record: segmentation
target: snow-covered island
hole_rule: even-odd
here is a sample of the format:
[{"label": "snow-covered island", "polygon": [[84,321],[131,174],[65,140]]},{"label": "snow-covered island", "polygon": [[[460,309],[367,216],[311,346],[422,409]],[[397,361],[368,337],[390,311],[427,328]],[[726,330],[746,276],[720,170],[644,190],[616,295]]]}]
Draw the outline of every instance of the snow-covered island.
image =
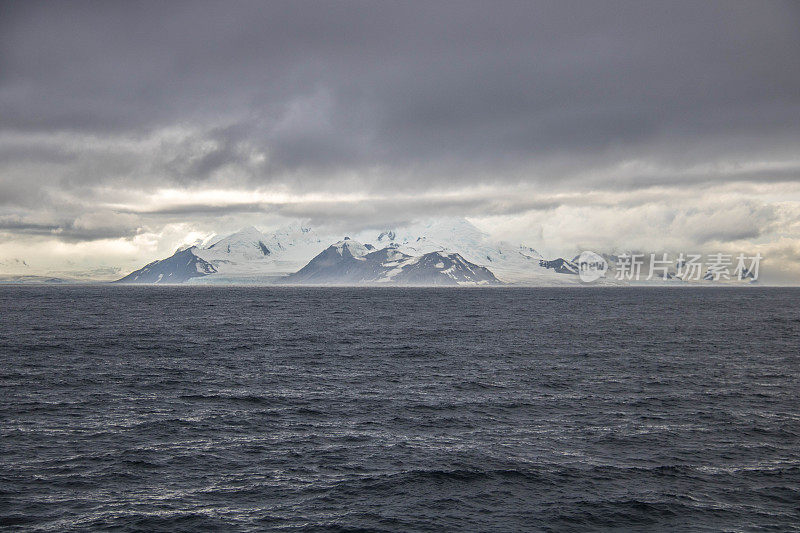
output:
[{"label": "snow-covered island", "polygon": [[273,284],[356,285],[485,285],[516,284],[557,285],[576,282],[577,276],[563,277],[564,272],[577,273],[554,268],[532,247],[491,241],[489,237],[465,219],[439,219],[433,221],[375,232],[363,232],[334,243],[311,228],[298,224],[292,224],[271,233],[264,233],[251,226],[203,245],[178,249],[173,256],[151,263],[119,279],[117,283],[171,284],[180,283],[203,284]]},{"label": "snow-covered island", "polygon": [[[464,218],[447,218],[373,232],[365,231],[340,238],[319,233],[309,226],[295,223],[266,234],[251,225],[224,237],[213,238],[204,244],[180,248],[170,257],[152,262],[120,279],[115,283],[134,284],[288,284],[309,285],[407,285],[428,286],[451,285],[506,285],[551,286],[575,285],[580,283],[578,257],[546,259],[530,245],[494,241]],[[611,285],[622,284],[612,276],[619,264],[619,256],[605,253],[602,258],[609,264],[609,275],[595,283]],[[665,277],[648,283],[683,283],[676,271],[678,265],[671,265]]]}]

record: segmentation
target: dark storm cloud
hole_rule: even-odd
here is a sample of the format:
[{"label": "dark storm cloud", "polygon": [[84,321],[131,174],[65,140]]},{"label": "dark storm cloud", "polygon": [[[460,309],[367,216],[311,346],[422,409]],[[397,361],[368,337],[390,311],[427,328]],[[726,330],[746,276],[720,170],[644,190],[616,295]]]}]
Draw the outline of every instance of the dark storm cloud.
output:
[{"label": "dark storm cloud", "polygon": [[174,215],[194,217],[210,216],[214,216],[237,213],[255,213],[267,211],[278,207],[274,204],[258,202],[250,203],[230,203],[221,205],[217,205],[205,203],[197,203],[165,206],[153,209],[133,210],[126,210],[125,213],[164,216],[170,216]]},{"label": "dark storm cloud", "polygon": [[[774,183],[798,181],[796,148],[800,143],[800,4],[793,2],[245,2],[75,2],[0,2],[0,170],[1,214],[35,216],[37,202],[53,212],[69,195],[69,220],[76,220],[115,190],[276,185],[292,192],[360,190],[383,198],[479,185],[561,187],[570,191],[627,191],[654,186],[681,187],[731,182]],[[144,218],[203,217],[260,211],[331,221],[434,214],[504,214],[556,208],[560,200],[471,196],[451,199],[381,200],[366,204],[264,203],[149,207],[119,212]],[[59,235],[75,239],[136,233],[140,221],[128,218],[120,227],[85,229],[69,222],[2,228],[10,232]],[[706,162],[791,160],[788,166],[695,171]],[[658,172],[591,173],[639,158],[653,164]]]},{"label": "dark storm cloud", "polygon": [[[240,124],[251,133],[246,140],[271,150],[273,171],[304,166],[421,165],[451,160],[455,164],[486,166],[553,153],[569,154],[661,142],[665,139],[743,134],[754,137],[789,136],[797,140],[800,99],[800,36],[799,4],[771,2],[638,2],[438,3],[278,2],[194,3],[172,2],[13,2],[3,4],[0,44],[0,106],[4,130],[78,130],[94,132],[127,132],[186,122]],[[288,108],[320,93],[329,95],[314,113],[281,129]],[[242,155],[224,147],[187,170],[200,176]]]},{"label": "dark storm cloud", "polygon": [[[458,216],[466,212],[480,212],[490,215],[508,215],[533,210],[550,210],[571,203],[567,200],[508,198],[501,199],[474,196],[457,199],[443,197],[421,198],[404,197],[373,199],[367,202],[359,201],[322,201],[229,203],[220,205],[208,203],[197,203],[162,206],[154,209],[119,211],[125,214],[144,215],[164,221],[175,222],[188,219],[195,220],[209,220],[226,215],[268,213],[294,219],[300,219],[310,223],[315,227],[336,227],[343,230],[351,231],[409,223],[432,214],[439,216]],[[572,205],[582,203],[572,198]]]},{"label": "dark storm cloud", "polygon": [[43,237],[58,237],[61,241],[72,242],[78,242],[125,237],[131,237],[139,233],[135,227],[127,228],[116,225],[93,227],[86,227],[76,220],[51,223],[43,222],[30,222],[18,217],[9,216],[0,218],[0,242],[2,242],[2,235],[11,233],[19,235],[25,235]]}]

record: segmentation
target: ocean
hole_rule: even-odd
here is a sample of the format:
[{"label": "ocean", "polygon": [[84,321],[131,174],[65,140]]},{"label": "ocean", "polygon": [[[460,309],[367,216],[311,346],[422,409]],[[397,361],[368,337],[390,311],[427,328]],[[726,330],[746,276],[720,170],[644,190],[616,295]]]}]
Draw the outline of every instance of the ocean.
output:
[{"label": "ocean", "polygon": [[800,290],[771,288],[492,288],[474,289],[92,286],[2,286],[0,293],[0,526],[4,530],[66,531],[585,531],[589,530],[800,531]]}]

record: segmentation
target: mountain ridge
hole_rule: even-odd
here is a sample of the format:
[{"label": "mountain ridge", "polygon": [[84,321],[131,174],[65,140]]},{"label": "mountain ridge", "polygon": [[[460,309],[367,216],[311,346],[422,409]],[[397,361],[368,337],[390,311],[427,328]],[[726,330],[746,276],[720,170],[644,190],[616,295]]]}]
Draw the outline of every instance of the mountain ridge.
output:
[{"label": "mountain ridge", "polygon": [[501,283],[490,270],[467,261],[457,253],[448,254],[440,251],[429,252],[420,256],[412,256],[399,251],[396,247],[388,246],[378,250],[372,250],[357,241],[346,239],[334,244],[313,258],[307,265],[297,272],[286,277],[280,282],[290,284],[310,284],[331,285],[352,284],[356,285],[373,284],[384,285],[388,284],[433,286],[444,285],[495,285]]},{"label": "mountain ridge", "polygon": [[[368,254],[380,251],[384,255],[373,255],[368,261],[374,271],[365,271],[363,265],[342,273],[341,283],[420,284],[430,283],[475,282],[539,285],[573,284],[577,282],[577,271],[572,263],[563,258],[547,261],[531,246],[491,241],[487,235],[465,219],[443,218],[374,231],[362,231],[330,244],[334,238],[317,232],[309,226],[296,222],[270,232],[263,232],[253,226],[246,226],[233,233],[209,240],[205,246],[191,246],[181,251],[192,255],[174,259],[175,255],[149,264],[117,281],[121,283],[182,283],[203,284],[276,283],[292,279],[302,283],[310,271],[309,264],[321,254],[334,246],[339,257],[346,253],[359,262]],[[434,273],[440,263],[452,269],[444,280]],[[386,270],[378,264],[397,262],[392,269]],[[390,274],[397,267],[404,271]],[[331,278],[324,283],[339,283]]]},{"label": "mountain ridge", "polygon": [[216,268],[210,263],[197,256],[194,252],[198,247],[193,246],[177,251],[168,258],[151,262],[143,267],[114,282],[122,284],[131,283],[166,284],[183,283],[193,278],[207,276],[217,272]]}]

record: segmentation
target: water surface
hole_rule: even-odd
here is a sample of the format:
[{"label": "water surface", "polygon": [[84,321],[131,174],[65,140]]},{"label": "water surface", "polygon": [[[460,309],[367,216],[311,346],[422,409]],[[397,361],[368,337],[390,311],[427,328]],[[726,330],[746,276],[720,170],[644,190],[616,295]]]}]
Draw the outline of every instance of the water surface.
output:
[{"label": "water surface", "polygon": [[0,525],[8,529],[151,531],[234,530],[555,531],[615,528],[669,530],[800,530],[800,354],[800,291],[783,289],[367,289],[71,286],[11,287],[0,287]]}]

